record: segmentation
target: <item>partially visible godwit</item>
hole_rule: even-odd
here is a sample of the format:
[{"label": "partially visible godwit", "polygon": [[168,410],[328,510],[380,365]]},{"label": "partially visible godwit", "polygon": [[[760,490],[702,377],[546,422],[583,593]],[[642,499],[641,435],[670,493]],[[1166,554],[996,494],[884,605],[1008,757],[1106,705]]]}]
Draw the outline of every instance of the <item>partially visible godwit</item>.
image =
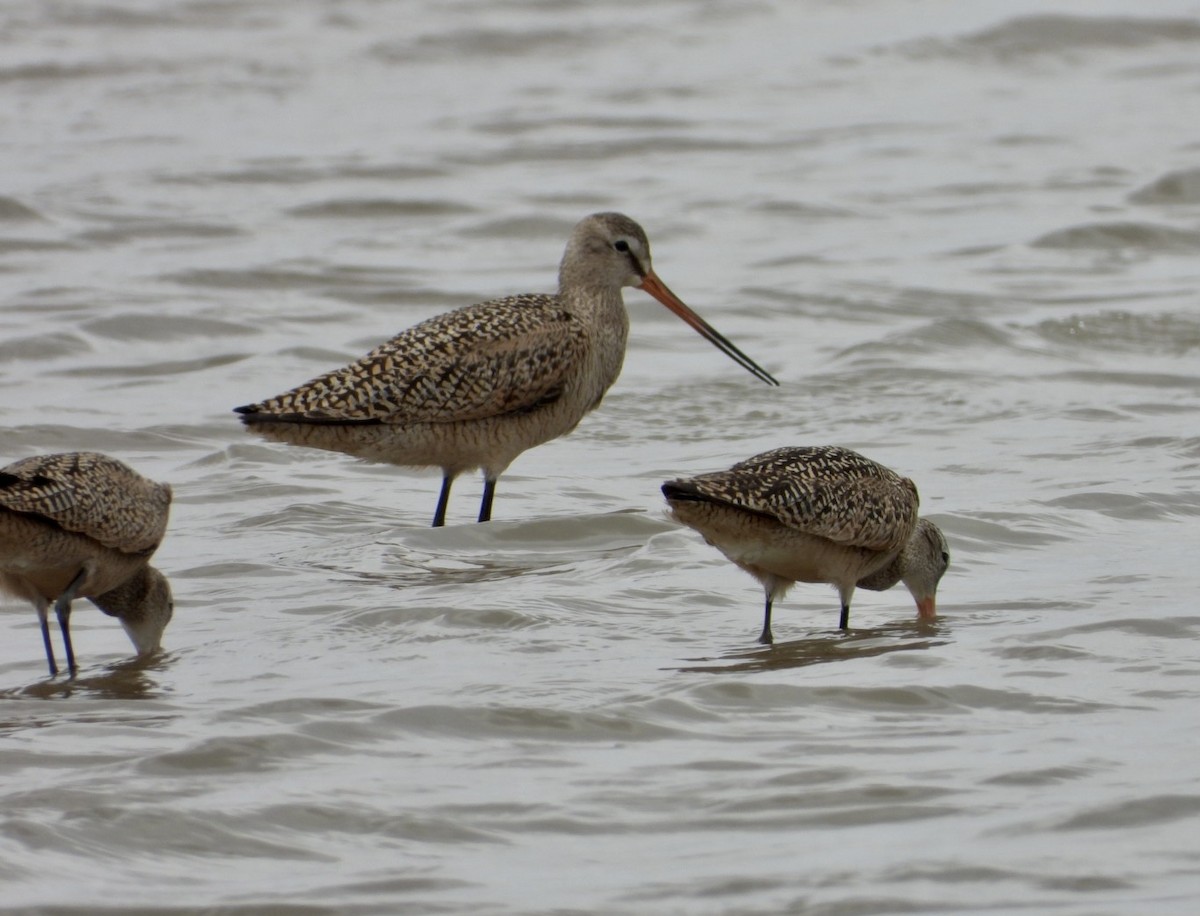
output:
[{"label": "partially visible godwit", "polygon": [[36,607],[51,675],[58,673],[49,631],[48,608],[52,601],[63,638],[69,672],[74,676],[77,668],[69,627],[72,600],[86,596],[105,613],[118,618],[140,656],[157,649],[173,611],[172,593],[164,576],[147,563],[165,534],[172,493],[168,486],[150,481],[115,459],[98,453],[81,452],[29,457],[0,469],[0,590],[30,601]]},{"label": "partially visible godwit", "polygon": [[443,526],[452,482],[460,473],[482,467],[485,483],[478,521],[490,520],[497,479],[521,452],[572,431],[586,413],[598,406],[622,368],[629,326],[621,291],[626,285],[647,291],[735,361],[769,384],[779,383],[675,296],[652,270],[648,239],[639,224],[618,213],[600,213],[587,217],[574,227],[559,269],[559,293],[518,295],[470,306],[426,320],[387,341],[356,362],[268,400],[236,409],[244,422],[268,438],[398,465],[439,467],[444,475],[433,526]]},{"label": "partially visible godwit", "polygon": [[725,471],[666,482],[661,488],[674,518],[697,531],[728,558],[760,581],[766,596],[764,626],[758,642],[772,644],[771,619],[773,602],[798,581],[830,583],[837,588],[841,602],[840,628],[848,629],[850,603],[856,586],[881,592],[902,580],[914,597],[920,619],[935,619],[936,588],[949,563],[949,550],[943,534],[932,521],[918,517],[918,492],[913,482],[847,448],[826,446],[781,448],[752,457]]}]

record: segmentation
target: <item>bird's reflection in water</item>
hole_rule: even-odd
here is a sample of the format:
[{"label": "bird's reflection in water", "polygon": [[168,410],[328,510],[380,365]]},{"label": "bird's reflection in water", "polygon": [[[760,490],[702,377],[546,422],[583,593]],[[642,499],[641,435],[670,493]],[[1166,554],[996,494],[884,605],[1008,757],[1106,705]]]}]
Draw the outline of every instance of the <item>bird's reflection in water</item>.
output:
[{"label": "bird's reflection in water", "polygon": [[749,648],[740,648],[720,656],[685,660],[692,663],[672,670],[696,673],[773,671],[825,663],[868,658],[898,652],[926,650],[948,644],[947,627],[940,621],[909,620],[878,627],[829,632],[796,640]]},{"label": "bird's reflection in water", "polygon": [[160,650],[149,655],[128,658],[106,666],[97,666],[94,672],[82,672],[76,677],[53,677],[29,685],[0,692],[0,698],[16,699],[25,698],[50,699],[84,698],[107,700],[132,700],[160,698],[165,695],[156,675],[167,667],[171,659],[170,654]]}]

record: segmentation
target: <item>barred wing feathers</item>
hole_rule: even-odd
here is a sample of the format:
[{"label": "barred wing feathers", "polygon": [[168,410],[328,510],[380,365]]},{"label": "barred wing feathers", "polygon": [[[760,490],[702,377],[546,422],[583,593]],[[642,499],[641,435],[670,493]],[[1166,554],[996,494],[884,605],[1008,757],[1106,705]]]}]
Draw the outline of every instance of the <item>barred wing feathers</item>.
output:
[{"label": "barred wing feathers", "polygon": [[26,458],[0,469],[0,509],[41,518],[67,531],[87,536],[112,549],[135,555],[153,553],[165,534],[172,495],[170,487],[147,479],[116,459],[94,452],[75,452]]},{"label": "barred wing feathers", "polygon": [[551,295],[513,296],[468,307],[431,318],[399,334],[350,365],[324,375],[275,398],[237,409],[247,422],[368,423],[404,424],[471,421],[533,408],[559,397],[587,342],[578,323]]},{"label": "barred wing feathers", "polygon": [[899,550],[907,541],[917,521],[919,498],[912,481],[846,448],[823,446],[782,448],[763,453],[733,466],[729,470],[671,482],[667,487],[774,519],[785,526],[841,544],[883,551]]}]

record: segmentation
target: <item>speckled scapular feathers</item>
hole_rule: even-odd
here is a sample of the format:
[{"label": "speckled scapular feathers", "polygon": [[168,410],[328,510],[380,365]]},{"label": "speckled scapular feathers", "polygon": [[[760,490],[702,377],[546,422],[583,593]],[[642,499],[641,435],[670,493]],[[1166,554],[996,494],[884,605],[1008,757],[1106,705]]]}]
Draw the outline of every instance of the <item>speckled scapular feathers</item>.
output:
[{"label": "speckled scapular feathers", "polygon": [[120,461],[99,453],[79,452],[30,457],[0,468],[0,590],[34,603],[39,619],[51,675],[58,671],[50,639],[47,614],[50,603],[54,601],[71,675],[77,670],[69,627],[72,600],[86,596],[104,612],[119,619],[140,655],[156,650],[174,609],[169,584],[148,562],[165,534],[172,495],[170,487],[144,478]]},{"label": "speckled scapular feathers", "polygon": [[761,643],[772,643],[771,616],[773,602],[797,581],[831,583],[838,589],[841,600],[840,628],[847,629],[851,597],[856,587],[882,591],[901,581],[911,590],[921,618],[934,619],[936,588],[950,561],[944,536],[932,521],[918,518],[919,496],[914,482],[851,450],[834,446],[779,448],[753,457],[724,471],[666,482],[662,488],[674,518],[701,533],[708,542],[761,582],[767,595]]},{"label": "speckled scapular feathers", "polygon": [[441,467],[444,481],[433,524],[444,524],[451,482],[458,474],[482,467],[486,484],[478,520],[489,520],[496,480],[522,451],[572,431],[586,413],[597,407],[621,371],[629,327],[621,291],[627,285],[647,291],[742,366],[771,385],[777,382],[683,303],[658,279],[651,266],[649,243],[641,226],[622,214],[602,213],[587,217],[574,227],[559,269],[559,293],[517,295],[459,309],[425,321],[397,335],[353,363],[263,402],[236,408],[245,423],[272,440],[336,451],[402,466]]}]

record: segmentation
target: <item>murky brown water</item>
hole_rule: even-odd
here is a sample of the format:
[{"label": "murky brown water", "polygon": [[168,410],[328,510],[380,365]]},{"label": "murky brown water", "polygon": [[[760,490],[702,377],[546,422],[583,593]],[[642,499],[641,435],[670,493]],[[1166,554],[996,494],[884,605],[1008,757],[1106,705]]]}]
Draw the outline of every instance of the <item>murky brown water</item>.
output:
[{"label": "murky brown water", "polygon": [[[179,599],[163,658],[139,665],[119,628],[84,603],[74,617],[79,679],[47,680],[33,610],[6,599],[0,618],[0,912],[419,913],[1191,913],[1200,890],[1198,517],[1200,513],[1200,169],[1197,165],[1200,8],[1195,2],[764,2],[731,7],[688,3],[178,2],[9,0],[0,22],[0,460],[74,448],[108,451],[177,489],[171,532],[157,556]],[[622,209],[648,228],[661,277],[784,384],[769,390],[720,356],[644,295],[630,291],[633,334],[622,380],[572,436],[523,455],[500,483],[494,524],[473,526],[479,482],[460,481],[447,530],[429,530],[438,480],[254,439],[228,411],[339,365],[420,318],[492,295],[551,289],[567,230],[586,212]],[[781,444],[845,443],[913,477],[954,549],[935,627],[918,626],[904,591],[858,594],[849,635],[838,634],[833,591],[799,585],[776,609],[775,648],[756,646],[762,592],[664,513],[657,486]]]}]

